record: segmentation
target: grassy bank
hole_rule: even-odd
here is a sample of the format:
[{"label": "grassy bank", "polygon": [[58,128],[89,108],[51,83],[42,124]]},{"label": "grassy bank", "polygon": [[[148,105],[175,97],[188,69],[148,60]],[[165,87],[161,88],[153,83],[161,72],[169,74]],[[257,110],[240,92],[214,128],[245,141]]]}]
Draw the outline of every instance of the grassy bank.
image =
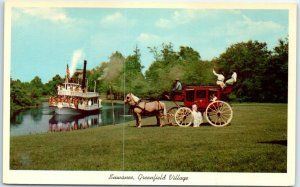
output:
[{"label": "grassy bank", "polygon": [[163,128],[158,127],[153,117],[143,119],[143,128],[139,129],[134,127],[134,121],[116,125],[70,132],[52,133],[15,137],[11,137],[10,162],[11,169],[84,170],[113,170],[148,171],[191,171],[266,172],[286,172],[287,164],[287,104],[233,104],[234,117],[230,126],[218,128],[205,124],[198,128],[184,128],[167,126]]}]

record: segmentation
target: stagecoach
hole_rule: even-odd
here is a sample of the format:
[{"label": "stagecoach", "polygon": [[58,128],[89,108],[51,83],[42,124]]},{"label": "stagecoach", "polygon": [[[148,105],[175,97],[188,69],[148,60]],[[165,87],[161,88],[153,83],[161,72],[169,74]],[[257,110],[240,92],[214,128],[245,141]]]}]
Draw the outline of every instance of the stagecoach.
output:
[{"label": "stagecoach", "polygon": [[[181,93],[174,96],[173,100],[176,106],[169,109],[167,113],[167,117],[168,123],[174,125],[178,125],[184,127],[190,126],[193,122],[193,117],[191,108],[193,104],[196,104],[198,108],[204,118],[210,124],[216,127],[223,127],[227,125],[231,122],[233,116],[233,112],[231,107],[228,103],[220,100],[225,97],[232,92],[232,86],[227,86],[223,89],[219,86],[187,86],[183,88]],[[180,100],[184,102],[184,106],[180,106],[175,102]]]}]

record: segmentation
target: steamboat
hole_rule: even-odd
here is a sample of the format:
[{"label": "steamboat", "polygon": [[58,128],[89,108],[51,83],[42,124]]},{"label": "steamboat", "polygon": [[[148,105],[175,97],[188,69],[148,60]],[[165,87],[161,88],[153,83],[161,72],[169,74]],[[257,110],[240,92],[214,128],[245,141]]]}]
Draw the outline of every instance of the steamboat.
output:
[{"label": "steamboat", "polygon": [[[80,76],[78,76],[77,83],[72,82],[70,76],[68,65],[67,66],[65,81],[63,84],[57,85],[57,95],[49,97],[49,107],[53,109],[56,114],[72,114],[76,115],[79,114],[83,114],[98,113],[102,106],[100,97],[96,90],[96,81],[95,83],[93,92],[88,92],[88,86],[86,76],[86,65],[87,63],[85,59],[84,64],[83,72],[76,72],[80,74]],[[79,83],[79,78],[82,73],[82,84]]]}]

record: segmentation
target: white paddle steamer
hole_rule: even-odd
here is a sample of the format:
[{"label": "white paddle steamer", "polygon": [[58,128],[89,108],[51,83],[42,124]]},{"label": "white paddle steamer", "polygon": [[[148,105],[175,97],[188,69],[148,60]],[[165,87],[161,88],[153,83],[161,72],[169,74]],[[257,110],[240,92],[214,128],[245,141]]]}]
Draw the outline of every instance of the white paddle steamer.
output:
[{"label": "white paddle steamer", "polygon": [[82,72],[83,75],[82,80],[82,84],[78,83],[74,83],[70,82],[70,75],[68,65],[67,66],[67,74],[64,83],[57,86],[57,95],[49,98],[49,106],[54,109],[56,114],[73,114],[94,113],[98,113],[102,106],[100,97],[96,90],[96,84],[93,92],[88,92],[86,81],[86,66],[87,62],[84,60],[84,68]]}]

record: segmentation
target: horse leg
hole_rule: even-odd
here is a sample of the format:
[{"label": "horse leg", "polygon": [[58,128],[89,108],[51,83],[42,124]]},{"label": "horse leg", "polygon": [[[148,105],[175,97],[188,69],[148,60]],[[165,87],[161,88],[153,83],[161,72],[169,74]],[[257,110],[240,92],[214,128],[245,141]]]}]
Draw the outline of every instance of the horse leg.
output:
[{"label": "horse leg", "polygon": [[141,123],[141,114],[137,113],[137,127],[140,128],[141,128],[142,124]]},{"label": "horse leg", "polygon": [[163,120],[162,121],[163,116],[161,111],[159,111],[156,115],[157,120],[157,124],[161,127],[165,126],[164,125]]},{"label": "horse leg", "polygon": [[138,117],[137,113],[134,113],[134,115],[136,122],[136,127],[138,127],[139,126]]},{"label": "horse leg", "polygon": [[157,122],[158,123],[156,124],[160,126],[161,125],[160,122],[160,118],[158,112],[156,115]]}]

